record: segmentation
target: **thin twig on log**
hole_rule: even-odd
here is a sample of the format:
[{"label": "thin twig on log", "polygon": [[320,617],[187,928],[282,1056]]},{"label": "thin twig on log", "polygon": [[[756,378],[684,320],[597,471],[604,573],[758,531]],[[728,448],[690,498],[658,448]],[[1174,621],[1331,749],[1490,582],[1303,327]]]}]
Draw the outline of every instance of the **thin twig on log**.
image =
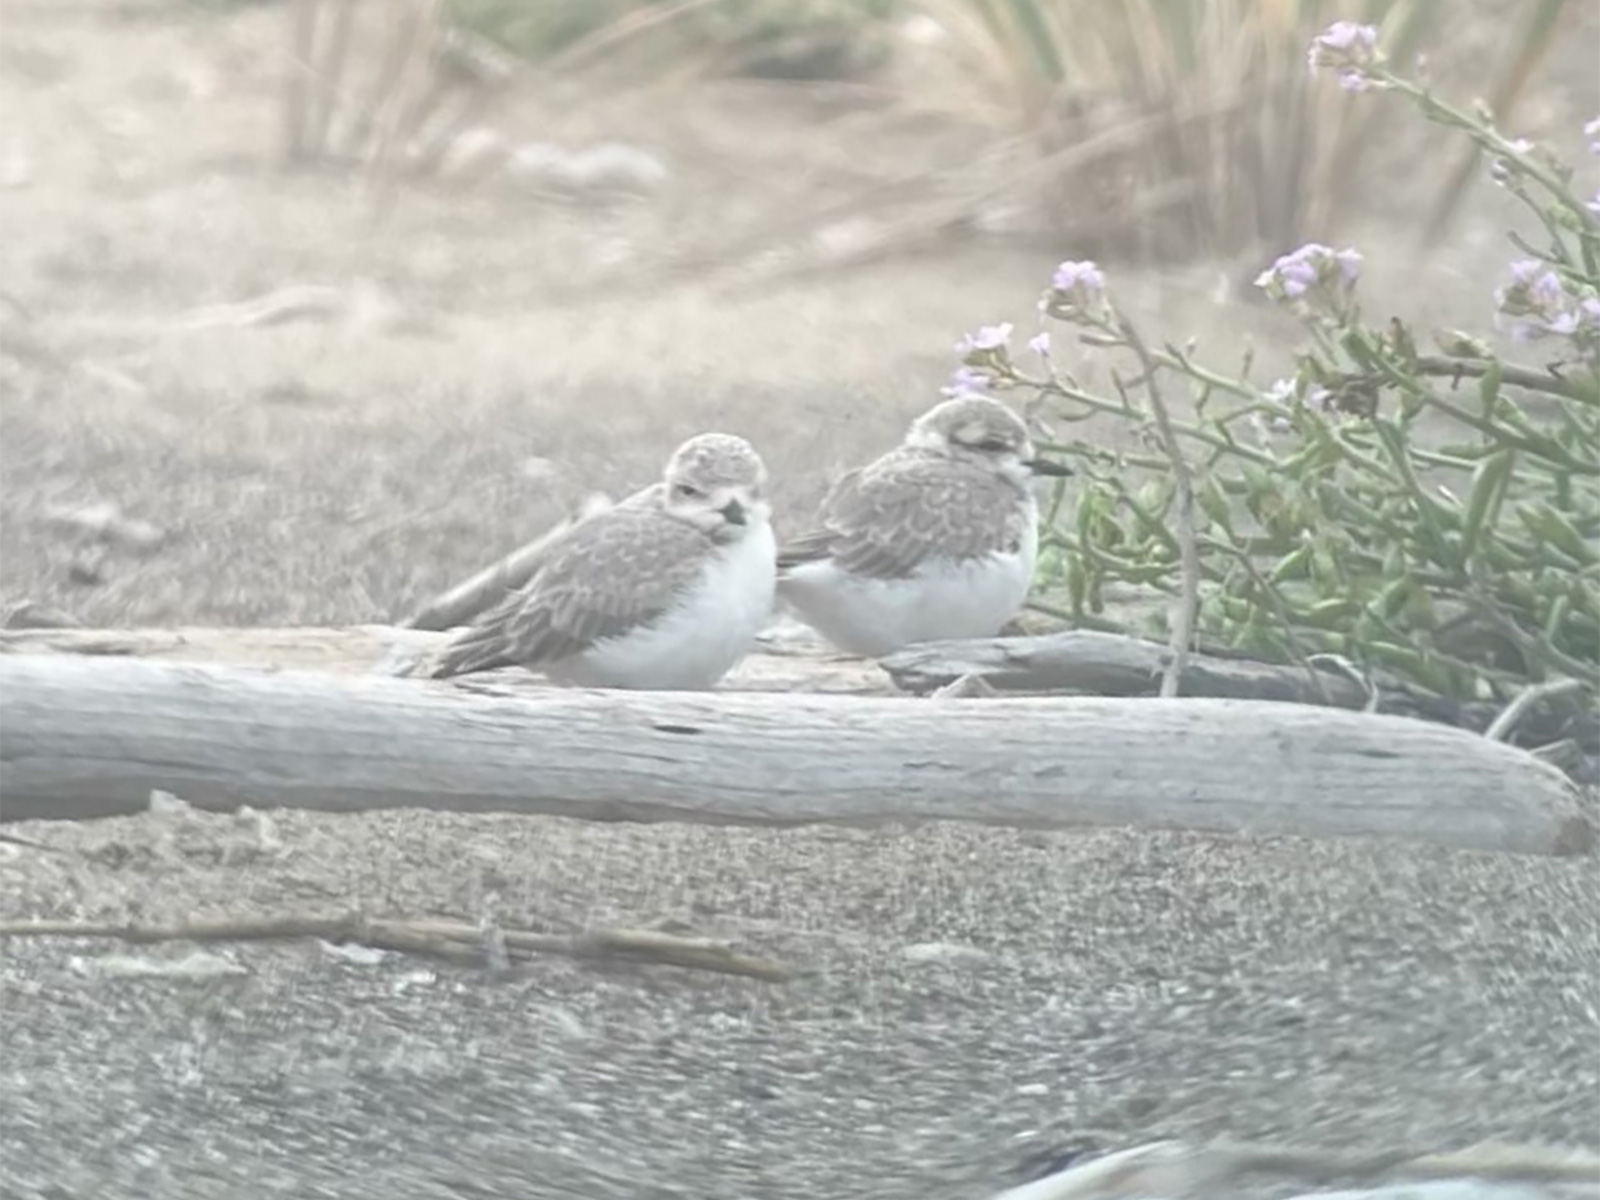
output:
[{"label": "thin twig on log", "polygon": [[404,623],[405,627],[419,630],[440,631],[466,624],[490,606],[528,582],[540,554],[550,542],[583,520],[610,506],[611,500],[602,493],[594,493],[585,499],[579,509],[540,537],[526,544],[430,601]]},{"label": "thin twig on log", "polygon": [[[0,937],[53,937],[115,939],[131,943],[284,940],[316,938],[477,965],[484,963],[482,927],[464,922],[370,918],[357,914],[324,915],[286,914],[261,918],[187,922],[171,925],[40,920],[0,922]],[[711,939],[685,938],[650,930],[602,929],[569,936],[503,928],[503,942],[510,959],[526,959],[538,953],[587,960],[632,961],[735,975],[777,983],[791,980],[796,972],[781,964],[740,954]]]},{"label": "thin twig on log", "polygon": [[1521,691],[1487,729],[1484,736],[1492,740],[1507,741],[1515,728],[1535,705],[1543,701],[1580,693],[1585,690],[1585,684],[1579,680],[1567,678],[1550,681],[1530,686]]},{"label": "thin twig on log", "polygon": [[1129,1147],[993,1195],[990,1200],[1104,1200],[1110,1196],[1230,1195],[1244,1178],[1265,1177],[1324,1185],[1339,1183],[1370,1183],[1387,1176],[1414,1180],[1459,1177],[1530,1184],[1553,1183],[1600,1183],[1600,1160],[1590,1153],[1521,1146],[1488,1144],[1457,1151],[1423,1154],[1402,1150],[1334,1151],[1298,1146],[1225,1142],[1195,1143],[1160,1141]]}]

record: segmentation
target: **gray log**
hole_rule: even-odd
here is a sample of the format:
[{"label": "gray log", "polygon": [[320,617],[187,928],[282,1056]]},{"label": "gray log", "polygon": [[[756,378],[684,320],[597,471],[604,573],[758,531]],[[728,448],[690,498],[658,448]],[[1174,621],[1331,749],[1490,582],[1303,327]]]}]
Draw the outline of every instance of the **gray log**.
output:
[{"label": "gray log", "polygon": [[[1029,637],[961,640],[916,644],[883,659],[881,663],[899,688],[915,693],[926,693],[964,676],[980,677],[999,691],[1066,692],[1124,696],[1155,695],[1165,666],[1167,648],[1157,643],[1092,631],[1076,631]],[[1185,666],[1180,695],[1263,699],[1360,709],[1367,700],[1365,689],[1346,676],[1323,669],[1313,674],[1300,668],[1193,653]]]},{"label": "gray log", "polygon": [[69,655],[0,655],[0,818],[77,817],[141,810],[156,788],[203,807],[281,806],[350,812],[395,807],[550,814],[587,818],[765,824],[954,819],[1027,827],[1124,825],[1270,834],[1401,836],[1488,850],[1573,854],[1589,849],[1593,832],[1566,777],[1519,750],[1450,728],[1404,719],[1260,702],[1209,700],[1152,702],[1094,698],[924,701],[858,696],[601,692],[553,689],[515,697],[484,697],[442,683]]}]

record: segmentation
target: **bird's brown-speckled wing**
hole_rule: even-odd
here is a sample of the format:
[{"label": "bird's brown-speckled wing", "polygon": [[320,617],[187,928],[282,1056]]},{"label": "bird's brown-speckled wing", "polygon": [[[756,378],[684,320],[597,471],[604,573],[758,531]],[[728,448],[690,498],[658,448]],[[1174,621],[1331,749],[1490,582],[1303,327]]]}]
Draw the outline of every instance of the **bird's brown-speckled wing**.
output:
[{"label": "bird's brown-speckled wing", "polygon": [[713,546],[699,531],[660,512],[654,505],[629,500],[584,521],[550,544],[527,585],[485,613],[450,643],[431,673],[437,679],[516,664],[536,669],[577,654],[600,640],[618,636],[657,620],[698,577]]},{"label": "bird's brown-speckled wing", "polygon": [[1005,479],[941,457],[895,452],[841,479],[824,500],[817,527],[785,544],[779,556],[779,570],[826,559],[852,574],[883,579],[905,578],[929,558],[967,559],[1017,549],[1024,531],[1023,497]]}]

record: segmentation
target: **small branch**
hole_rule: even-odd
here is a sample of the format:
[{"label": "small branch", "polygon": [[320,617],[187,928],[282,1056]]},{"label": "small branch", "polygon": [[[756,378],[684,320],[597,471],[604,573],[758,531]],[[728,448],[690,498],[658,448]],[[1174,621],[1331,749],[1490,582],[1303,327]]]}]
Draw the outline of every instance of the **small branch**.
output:
[{"label": "small branch", "polygon": [[[190,922],[167,926],[65,921],[0,921],[0,937],[110,938],[132,943],[245,941],[315,938],[482,966],[485,956],[483,927],[463,922],[372,919],[357,914],[327,915],[285,914],[266,918]],[[575,935],[546,934],[503,928],[500,933],[508,957],[513,961],[544,953],[585,960],[634,961],[735,975],[776,983],[790,980],[796,973],[782,964],[742,955],[710,939],[685,938],[648,930],[597,930]]]},{"label": "small branch", "polygon": [[1492,360],[1468,358],[1420,357],[1412,364],[1419,374],[1451,378],[1483,378],[1498,367],[1502,382],[1526,389],[1575,400],[1593,402],[1600,401],[1600,389],[1593,385],[1585,387],[1578,381],[1533,368],[1496,362]]},{"label": "small branch", "polygon": [[1195,517],[1196,502],[1192,474],[1155,377],[1157,367],[1149,351],[1131,323],[1119,313],[1117,317],[1118,326],[1129,347],[1139,359],[1144,373],[1143,380],[1163,446],[1172,466],[1176,488],[1178,533],[1182,582],[1178,616],[1170,640],[1170,658],[1163,672],[1160,694],[1163,698],[1177,697],[1193,636],[1198,607],[1201,571]]},{"label": "small branch", "polygon": [[1545,682],[1525,688],[1503,709],[1483,735],[1491,740],[1506,741],[1526,714],[1536,705],[1542,702],[1580,693],[1586,689],[1581,680],[1567,678]]}]

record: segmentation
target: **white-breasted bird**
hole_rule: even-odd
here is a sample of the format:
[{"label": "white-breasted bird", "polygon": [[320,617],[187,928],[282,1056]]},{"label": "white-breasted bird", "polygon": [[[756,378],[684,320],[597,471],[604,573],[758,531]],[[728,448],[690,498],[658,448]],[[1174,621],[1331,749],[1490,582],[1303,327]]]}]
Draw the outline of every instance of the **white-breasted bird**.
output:
[{"label": "white-breasted bird", "polygon": [[673,454],[660,481],[575,524],[546,544],[527,583],[453,638],[430,672],[435,679],[515,665],[542,672],[554,682],[581,686],[668,690],[709,689],[744,656],[772,613],[775,581],[775,543],[765,494],[766,470],[758,454],[742,437],[709,432],[688,440]]},{"label": "white-breasted bird", "polygon": [[1071,475],[1070,467],[1037,458],[1025,424],[1011,409],[987,396],[965,395],[938,404],[913,423],[900,446],[841,479],[824,499],[815,528],[782,546],[778,558],[778,593],[801,618],[842,651],[876,658],[915,642],[994,635],[1022,609],[1032,582],[1038,542],[1038,507],[1034,489],[1038,477]]}]

